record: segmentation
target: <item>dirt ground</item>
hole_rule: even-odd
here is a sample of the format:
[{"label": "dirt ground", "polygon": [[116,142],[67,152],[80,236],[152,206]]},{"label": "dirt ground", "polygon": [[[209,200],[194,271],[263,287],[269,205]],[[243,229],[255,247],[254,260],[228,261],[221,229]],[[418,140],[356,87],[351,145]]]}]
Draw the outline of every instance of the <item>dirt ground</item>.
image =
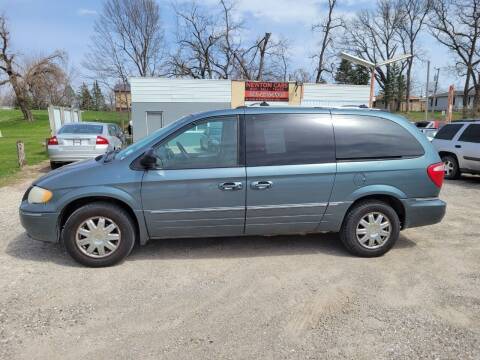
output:
[{"label": "dirt ground", "polygon": [[156,241],[135,250],[123,264],[112,268],[90,269],[76,265],[58,245],[32,241],[27,238],[18,218],[18,204],[30,180],[24,179],[0,190],[0,359],[137,359],[307,359],[330,358],[369,359],[480,359],[480,177],[467,177],[445,185],[440,196],[448,202],[447,216],[440,225],[406,230],[392,251],[380,258],[365,259],[348,256],[335,235],[175,240]]}]

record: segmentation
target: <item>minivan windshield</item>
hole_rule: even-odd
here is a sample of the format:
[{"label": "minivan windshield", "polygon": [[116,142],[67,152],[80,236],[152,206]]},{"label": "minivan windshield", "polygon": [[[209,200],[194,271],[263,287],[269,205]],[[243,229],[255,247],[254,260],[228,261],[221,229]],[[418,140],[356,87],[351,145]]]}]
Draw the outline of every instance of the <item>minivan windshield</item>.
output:
[{"label": "minivan windshield", "polygon": [[118,153],[116,157],[121,160],[145,146],[157,138],[161,137],[164,134],[169,132],[171,128],[175,127],[179,121],[185,121],[193,115],[187,115],[175,121],[163,128],[158,129],[149,135],[136,142],[125,148]]}]

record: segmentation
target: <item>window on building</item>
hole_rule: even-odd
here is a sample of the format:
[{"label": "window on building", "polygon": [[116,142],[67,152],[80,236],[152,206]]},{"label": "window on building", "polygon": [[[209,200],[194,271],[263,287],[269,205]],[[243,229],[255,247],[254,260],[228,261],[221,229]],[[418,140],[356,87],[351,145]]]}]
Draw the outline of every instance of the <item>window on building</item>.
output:
[{"label": "window on building", "polygon": [[459,139],[459,141],[475,143],[480,143],[480,124],[470,124],[464,131],[461,135]]},{"label": "window on building", "polygon": [[451,140],[463,126],[463,124],[448,124],[444,126],[436,133],[435,139],[446,140]]},{"label": "window on building", "polygon": [[246,158],[247,166],[261,166],[326,163],[335,162],[335,155],[333,131],[330,116],[321,114],[259,114],[259,115],[246,115]]},{"label": "window on building", "polygon": [[400,125],[390,120],[378,117],[369,116],[347,115],[334,115],[333,120],[336,144],[336,156],[338,160],[373,159],[377,159],[407,157],[416,157],[424,154],[423,146],[404,128]]}]

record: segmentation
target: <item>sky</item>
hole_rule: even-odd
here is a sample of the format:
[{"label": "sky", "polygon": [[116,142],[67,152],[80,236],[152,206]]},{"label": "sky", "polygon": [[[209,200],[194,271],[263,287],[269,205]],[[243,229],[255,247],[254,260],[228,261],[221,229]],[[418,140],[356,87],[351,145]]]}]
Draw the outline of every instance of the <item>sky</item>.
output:
[{"label": "sky", "polygon": [[[70,67],[75,69],[74,84],[82,83],[84,70],[81,64],[88,49],[94,22],[102,8],[102,0],[86,0],[81,1],[65,0],[0,0],[0,10],[6,15],[9,22],[11,35],[15,51],[26,56],[47,54],[57,49],[65,50],[68,54]],[[315,50],[317,42],[310,26],[323,17],[326,11],[324,0],[237,0],[238,15],[245,21],[245,39],[252,38],[268,31],[279,37],[288,39],[291,51],[292,67],[303,67],[313,69],[311,56]],[[446,68],[453,63],[452,55],[429,35],[423,35],[419,40],[426,59],[431,61],[431,71],[430,80],[433,80],[433,68],[440,67],[439,89],[446,90],[452,82],[457,88],[462,85],[460,80]],[[160,6],[166,39],[171,44],[175,39],[176,22],[171,0],[157,0]],[[339,0],[338,13],[345,19],[352,18],[359,9],[375,6],[373,0]],[[426,81],[426,63],[416,60],[413,76],[414,91],[417,95],[424,90]],[[196,1],[210,7],[216,6],[217,0]]]}]

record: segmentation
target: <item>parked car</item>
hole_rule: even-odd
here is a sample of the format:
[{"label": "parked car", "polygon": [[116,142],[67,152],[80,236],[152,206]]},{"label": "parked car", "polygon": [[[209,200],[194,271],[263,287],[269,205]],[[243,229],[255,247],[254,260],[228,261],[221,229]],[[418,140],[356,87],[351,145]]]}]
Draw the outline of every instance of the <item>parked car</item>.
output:
[{"label": "parked car", "polygon": [[[53,242],[62,241],[70,255],[78,262],[93,267],[113,265],[127,256],[136,242],[143,245],[150,239],[193,237],[295,234],[339,232],[341,241],[352,254],[367,257],[380,256],[389,250],[397,240],[401,229],[438,223],[444,217],[446,204],[438,198],[445,171],[438,154],[428,140],[406,119],[386,112],[352,109],[258,107],[221,110],[189,115],[118,152],[69,166],[62,171],[54,171],[35,181],[25,194],[20,206],[21,221],[30,236],[36,239]],[[191,137],[192,130],[206,125],[221,129],[219,147],[202,149],[199,136]],[[186,146],[183,142],[185,138],[198,143]]]},{"label": "parked car", "polygon": [[430,142],[431,141],[433,140],[435,136],[438,131],[438,129],[436,128],[430,128],[427,127],[419,129],[427,138]]},{"label": "parked car", "polygon": [[124,139],[124,135],[120,128],[115,124],[91,122],[82,122],[78,123],[72,123],[63,125],[58,131],[56,135],[51,137],[46,144],[52,170],[65,163],[94,158],[109,151],[118,150],[122,148]]},{"label": "parked car", "polygon": [[465,173],[480,174],[480,120],[474,120],[472,121],[457,121],[443,126],[438,132],[432,142],[445,165],[445,177],[448,179],[455,179],[460,177],[461,173]]}]

